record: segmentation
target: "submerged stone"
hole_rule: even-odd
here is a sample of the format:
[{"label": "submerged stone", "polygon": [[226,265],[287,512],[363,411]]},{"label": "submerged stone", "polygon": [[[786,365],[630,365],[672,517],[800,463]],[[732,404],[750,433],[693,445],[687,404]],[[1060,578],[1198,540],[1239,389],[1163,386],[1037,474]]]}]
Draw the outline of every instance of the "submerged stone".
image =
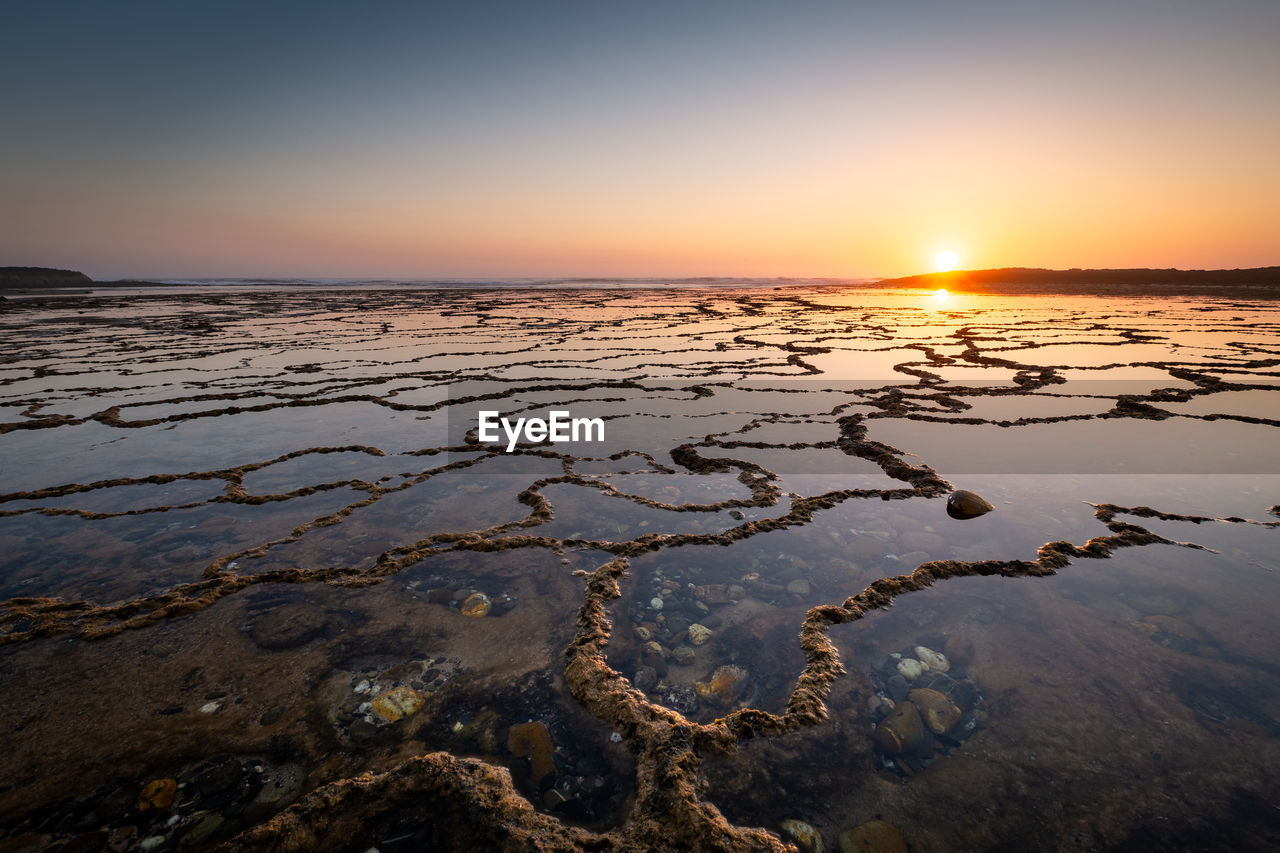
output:
[{"label": "submerged stone", "polygon": [[950,669],[950,665],[946,657],[942,654],[924,646],[915,646],[914,651],[917,658],[931,670],[945,673]]},{"label": "submerged stone", "polygon": [[993,505],[979,495],[966,490],[957,490],[948,497],[947,504],[947,512],[950,517],[957,519],[972,519],[987,513],[994,509]]},{"label": "submerged stone", "polygon": [[178,785],[176,780],[171,778],[162,778],[150,782],[145,785],[138,797],[137,805],[138,811],[145,811],[151,809],[168,809],[173,803],[177,793]]},{"label": "submerged stone", "polygon": [[908,848],[900,831],[893,824],[880,820],[871,820],[843,832],[839,837],[840,853],[907,853]]},{"label": "submerged stone", "polygon": [[918,678],[926,671],[927,667],[919,660],[912,658],[903,658],[897,662],[897,671],[905,678],[909,681],[913,681]]},{"label": "submerged stone", "polygon": [[467,597],[461,606],[461,611],[464,615],[475,618],[483,617],[489,614],[492,604],[488,596],[483,593],[478,592]]},{"label": "submerged stone", "polygon": [[810,582],[804,579],[798,579],[792,581],[787,584],[786,589],[788,593],[796,595],[805,596],[809,595],[810,591]]},{"label": "submerged stone", "polygon": [[917,707],[925,724],[932,733],[941,735],[951,730],[961,719],[962,711],[945,696],[934,689],[922,688],[910,691],[909,701]]},{"label": "submerged stone", "polygon": [[508,750],[517,757],[530,759],[531,777],[540,785],[555,776],[554,747],[545,723],[537,721],[531,721],[510,726],[508,737]]},{"label": "submerged stone", "polygon": [[781,821],[781,827],[783,834],[795,842],[804,853],[824,853],[825,847],[820,834],[808,823],[794,819],[789,819]]},{"label": "submerged stone", "polygon": [[925,726],[917,708],[910,700],[898,704],[878,725],[874,734],[875,743],[885,755],[895,756],[918,749],[925,741]]},{"label": "submerged stone", "polygon": [[417,691],[408,687],[400,686],[387,691],[379,695],[372,700],[373,708],[378,715],[389,721],[394,722],[417,713],[424,701],[424,697]]},{"label": "submerged stone", "polygon": [[687,630],[688,637],[691,644],[695,646],[701,646],[707,642],[711,637],[713,633],[709,628],[699,623],[693,623]]},{"label": "submerged stone", "polygon": [[696,682],[694,686],[696,692],[699,697],[713,700],[724,706],[732,705],[745,691],[749,675],[747,669],[734,665],[725,665],[716,669],[711,678],[708,682]]},{"label": "submerged stone", "polygon": [[322,634],[326,626],[327,618],[325,612],[317,606],[306,603],[295,602],[282,605],[266,612],[256,618],[252,631],[252,639],[261,648],[274,651],[294,648],[301,646]]}]

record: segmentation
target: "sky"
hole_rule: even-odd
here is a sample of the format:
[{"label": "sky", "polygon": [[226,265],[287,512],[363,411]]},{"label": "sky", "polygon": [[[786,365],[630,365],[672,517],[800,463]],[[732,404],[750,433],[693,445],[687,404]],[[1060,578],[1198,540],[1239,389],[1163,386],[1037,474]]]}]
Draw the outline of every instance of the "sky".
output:
[{"label": "sky", "polygon": [[833,277],[894,276],[931,271],[938,252],[954,251],[961,266],[1235,268],[1280,263],[1280,2],[911,2],[554,2],[241,2],[237,0],[9,0],[0,14],[0,264],[73,268],[97,277],[367,277],[756,276]]}]

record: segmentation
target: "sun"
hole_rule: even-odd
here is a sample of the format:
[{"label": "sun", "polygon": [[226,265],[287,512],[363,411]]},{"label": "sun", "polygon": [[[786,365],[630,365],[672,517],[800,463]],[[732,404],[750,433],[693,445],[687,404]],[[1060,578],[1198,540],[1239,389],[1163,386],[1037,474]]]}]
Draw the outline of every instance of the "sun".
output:
[{"label": "sun", "polygon": [[959,262],[959,258],[956,252],[949,250],[945,250],[938,253],[934,259],[934,264],[937,271],[942,272],[949,272],[955,269]]}]

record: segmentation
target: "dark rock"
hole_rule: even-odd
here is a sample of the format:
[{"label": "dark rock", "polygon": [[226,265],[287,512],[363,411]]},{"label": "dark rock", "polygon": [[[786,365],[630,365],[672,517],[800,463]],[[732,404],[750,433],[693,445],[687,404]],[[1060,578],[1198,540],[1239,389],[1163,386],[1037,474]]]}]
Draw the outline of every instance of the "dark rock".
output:
[{"label": "dark rock", "polygon": [[255,619],[252,634],[254,642],[263,649],[274,650],[292,649],[302,645],[321,635],[326,625],[327,617],[323,610],[315,605],[303,603],[290,603],[268,611]]}]

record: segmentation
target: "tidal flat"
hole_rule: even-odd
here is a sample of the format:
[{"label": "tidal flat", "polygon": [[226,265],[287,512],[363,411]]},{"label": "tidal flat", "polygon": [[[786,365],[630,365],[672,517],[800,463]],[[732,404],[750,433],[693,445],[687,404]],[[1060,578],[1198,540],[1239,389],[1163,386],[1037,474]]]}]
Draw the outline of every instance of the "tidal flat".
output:
[{"label": "tidal flat", "polygon": [[[0,719],[0,850],[787,850],[1280,850],[1280,577],[1280,302],[1242,298],[959,294],[805,285],[785,288],[489,290],[180,288],[15,298],[0,305]],[[527,418],[561,410],[603,423],[602,441],[480,443],[479,411]],[[979,495],[990,511],[956,511],[958,489]]]}]

